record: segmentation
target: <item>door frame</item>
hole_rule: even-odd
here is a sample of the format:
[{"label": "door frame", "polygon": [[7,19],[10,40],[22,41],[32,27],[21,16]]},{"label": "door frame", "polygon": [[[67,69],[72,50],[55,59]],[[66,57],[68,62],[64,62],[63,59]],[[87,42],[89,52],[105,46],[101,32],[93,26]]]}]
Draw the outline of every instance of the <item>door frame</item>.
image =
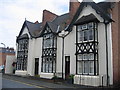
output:
[{"label": "door frame", "polygon": [[65,79],[67,79],[69,77],[70,73],[70,56],[65,56]]},{"label": "door frame", "polygon": [[[39,74],[39,58],[35,58],[35,63],[34,74],[37,75]],[[37,67],[37,71],[36,70]],[[37,63],[37,66],[36,65]]]}]

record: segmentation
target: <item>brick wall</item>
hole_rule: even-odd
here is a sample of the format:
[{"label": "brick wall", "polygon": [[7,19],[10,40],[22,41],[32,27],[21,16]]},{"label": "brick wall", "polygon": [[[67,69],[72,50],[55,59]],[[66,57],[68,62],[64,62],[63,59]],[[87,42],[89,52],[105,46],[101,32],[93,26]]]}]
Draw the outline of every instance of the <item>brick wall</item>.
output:
[{"label": "brick wall", "polygon": [[115,3],[114,5],[114,9],[113,7],[111,11],[112,15],[112,18],[115,22],[112,23],[112,44],[113,48],[112,46],[113,52],[113,82],[114,84],[118,84],[119,81],[120,83],[120,68],[119,70],[120,62],[120,19],[119,21],[120,15],[119,17],[120,13],[120,10],[119,12],[120,7],[120,3]]}]

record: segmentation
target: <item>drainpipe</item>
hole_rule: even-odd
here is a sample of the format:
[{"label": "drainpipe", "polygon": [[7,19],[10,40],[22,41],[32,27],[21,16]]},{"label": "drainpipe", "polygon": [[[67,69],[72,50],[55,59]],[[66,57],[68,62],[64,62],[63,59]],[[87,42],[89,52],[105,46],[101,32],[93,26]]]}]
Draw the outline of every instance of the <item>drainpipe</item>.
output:
[{"label": "drainpipe", "polygon": [[63,39],[62,44],[62,80],[63,78],[63,68],[64,56],[64,37],[62,37],[62,41]]},{"label": "drainpipe", "polygon": [[105,21],[104,23],[105,25],[105,29],[106,41],[106,68],[107,80],[107,87],[109,84],[109,80],[108,67],[108,45],[107,38],[108,40],[107,35],[108,37],[107,32],[107,26],[109,22]]}]

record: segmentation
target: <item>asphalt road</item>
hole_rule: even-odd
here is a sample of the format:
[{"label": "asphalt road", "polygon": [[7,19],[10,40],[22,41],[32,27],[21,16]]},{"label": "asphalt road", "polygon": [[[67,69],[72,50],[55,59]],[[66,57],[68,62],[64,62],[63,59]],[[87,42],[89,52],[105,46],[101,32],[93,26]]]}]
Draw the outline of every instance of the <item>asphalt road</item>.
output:
[{"label": "asphalt road", "polygon": [[13,88],[15,90],[14,88],[24,88],[22,89],[29,88],[26,90],[34,88],[33,89],[33,90],[37,89],[41,89],[44,90],[42,89],[47,90],[45,89],[50,90],[54,89],[58,88],[56,89],[61,88],[63,90],[64,87],[64,89],[67,88],[76,88],[74,86],[68,85],[57,84],[43,81],[39,80],[29,79],[30,78],[21,77],[10,75],[3,75],[2,78],[2,88]]},{"label": "asphalt road", "polygon": [[20,81],[14,80],[3,78],[2,81],[2,88],[42,88],[44,87],[37,86],[30,84],[25,83]]}]

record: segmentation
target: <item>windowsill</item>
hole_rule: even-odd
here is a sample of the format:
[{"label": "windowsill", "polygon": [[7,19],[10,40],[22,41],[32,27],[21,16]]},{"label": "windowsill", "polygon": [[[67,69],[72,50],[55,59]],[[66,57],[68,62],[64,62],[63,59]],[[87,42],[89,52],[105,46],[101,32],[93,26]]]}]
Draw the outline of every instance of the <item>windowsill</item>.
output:
[{"label": "windowsill", "polygon": [[86,76],[98,76],[100,75],[88,74],[77,74],[75,75]]},{"label": "windowsill", "polygon": [[[90,42],[94,42],[94,40],[89,40],[87,41],[80,41],[77,43],[85,43]],[[96,40],[95,40],[96,42],[98,41]]]}]

